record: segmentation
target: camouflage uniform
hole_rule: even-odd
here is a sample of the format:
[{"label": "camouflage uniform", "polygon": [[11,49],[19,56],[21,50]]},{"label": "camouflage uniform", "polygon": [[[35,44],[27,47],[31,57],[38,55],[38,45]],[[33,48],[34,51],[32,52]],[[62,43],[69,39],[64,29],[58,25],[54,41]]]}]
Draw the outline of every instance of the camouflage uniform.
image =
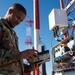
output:
[{"label": "camouflage uniform", "polygon": [[12,29],[7,21],[3,19],[0,19],[0,74],[5,75],[22,75],[22,72],[27,71],[28,71],[28,67],[29,66],[25,67],[25,70],[22,62],[22,61],[19,60],[17,61],[11,58],[14,56],[18,54],[19,54],[18,43],[18,37],[16,35],[15,31]]}]

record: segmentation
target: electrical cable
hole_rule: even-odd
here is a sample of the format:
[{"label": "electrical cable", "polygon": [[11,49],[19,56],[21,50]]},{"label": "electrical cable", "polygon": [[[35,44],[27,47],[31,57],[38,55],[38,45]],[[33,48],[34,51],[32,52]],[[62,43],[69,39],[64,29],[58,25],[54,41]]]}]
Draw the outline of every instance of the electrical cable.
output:
[{"label": "electrical cable", "polygon": [[75,21],[75,19],[70,16],[67,16],[74,21]]}]

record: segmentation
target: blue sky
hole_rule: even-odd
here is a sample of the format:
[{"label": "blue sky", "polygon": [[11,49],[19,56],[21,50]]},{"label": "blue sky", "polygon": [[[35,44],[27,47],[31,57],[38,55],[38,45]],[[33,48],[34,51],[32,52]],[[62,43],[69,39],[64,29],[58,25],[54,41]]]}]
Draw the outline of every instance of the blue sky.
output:
[{"label": "blue sky", "polygon": [[[53,42],[53,36],[52,31],[49,30],[49,26],[48,17],[49,14],[53,8],[60,8],[59,0],[39,0],[39,6],[40,20],[40,37],[42,42],[40,43],[43,45],[45,45],[46,50],[50,50],[50,62],[48,62],[46,63],[46,67],[47,75],[51,75],[52,67],[52,60],[51,53],[51,49]],[[25,45],[26,37],[26,21],[28,17],[29,16],[32,21],[33,19],[33,15],[34,17],[33,12],[33,0],[0,0],[0,17],[3,17],[5,14],[7,10],[11,5],[11,4],[16,3],[16,2],[21,4],[26,8],[27,12],[27,16],[22,23],[18,26],[13,29],[16,31],[16,32],[19,39],[19,47],[20,51],[27,49],[26,48],[26,43]],[[32,34],[33,36],[33,29],[32,30]],[[33,38],[32,36],[32,41],[33,41],[34,36]],[[33,24],[32,23],[32,28],[33,28]]]}]

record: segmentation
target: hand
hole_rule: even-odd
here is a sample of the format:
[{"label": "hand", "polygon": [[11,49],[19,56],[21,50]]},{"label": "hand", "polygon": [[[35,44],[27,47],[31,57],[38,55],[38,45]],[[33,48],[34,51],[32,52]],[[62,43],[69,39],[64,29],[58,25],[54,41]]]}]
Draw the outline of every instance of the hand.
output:
[{"label": "hand", "polygon": [[36,63],[35,64],[31,64],[30,67],[30,71],[34,71],[38,69],[40,65],[41,64]]},{"label": "hand", "polygon": [[20,58],[23,59],[27,59],[29,61],[34,60],[35,57],[39,57],[38,52],[37,50],[32,49],[28,49],[26,50],[21,52],[20,54]]}]

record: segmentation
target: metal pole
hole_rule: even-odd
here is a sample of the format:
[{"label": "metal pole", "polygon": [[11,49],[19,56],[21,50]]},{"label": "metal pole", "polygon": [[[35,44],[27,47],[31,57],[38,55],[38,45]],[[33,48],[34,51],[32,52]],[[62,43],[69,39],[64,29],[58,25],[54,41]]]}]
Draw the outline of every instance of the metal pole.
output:
[{"label": "metal pole", "polygon": [[63,9],[64,7],[63,0],[60,0],[60,8]]},{"label": "metal pole", "polygon": [[[40,26],[39,13],[39,4],[38,0],[33,0],[34,2],[34,7],[33,5],[34,9],[34,49],[38,50],[38,48],[40,44]],[[41,75],[39,73],[39,69],[35,71],[34,74],[35,75]]]}]

